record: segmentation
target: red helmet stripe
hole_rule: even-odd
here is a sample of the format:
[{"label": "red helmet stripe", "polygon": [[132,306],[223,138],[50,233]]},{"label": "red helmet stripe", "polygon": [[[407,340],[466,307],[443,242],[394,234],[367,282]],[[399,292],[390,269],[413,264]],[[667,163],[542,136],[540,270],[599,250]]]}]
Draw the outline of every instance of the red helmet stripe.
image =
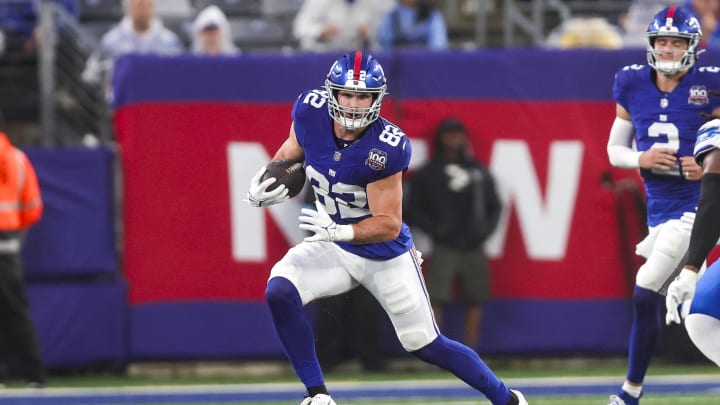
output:
[{"label": "red helmet stripe", "polygon": [[676,7],[674,6],[670,6],[672,7],[669,7],[666,19],[666,21],[665,25],[667,29],[671,29],[673,25],[674,17],[675,11],[676,13]]},{"label": "red helmet stripe", "polygon": [[360,74],[362,59],[362,51],[358,49],[355,53],[354,59],[353,76],[353,80],[357,81],[360,80]]}]

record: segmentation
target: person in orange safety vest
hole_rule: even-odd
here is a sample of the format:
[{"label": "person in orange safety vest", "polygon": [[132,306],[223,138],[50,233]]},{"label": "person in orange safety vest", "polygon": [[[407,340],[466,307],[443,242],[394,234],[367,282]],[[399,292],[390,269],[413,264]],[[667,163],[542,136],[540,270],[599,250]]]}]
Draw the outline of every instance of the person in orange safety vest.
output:
[{"label": "person in orange safety vest", "polygon": [[40,220],[43,208],[39,185],[34,168],[24,153],[12,145],[6,134],[0,132],[0,384],[5,376],[12,374],[24,379],[29,387],[43,387],[46,381],[45,369],[41,358],[39,344],[35,328],[29,313],[28,301],[24,289],[23,273],[20,253],[22,236],[29,227]]}]

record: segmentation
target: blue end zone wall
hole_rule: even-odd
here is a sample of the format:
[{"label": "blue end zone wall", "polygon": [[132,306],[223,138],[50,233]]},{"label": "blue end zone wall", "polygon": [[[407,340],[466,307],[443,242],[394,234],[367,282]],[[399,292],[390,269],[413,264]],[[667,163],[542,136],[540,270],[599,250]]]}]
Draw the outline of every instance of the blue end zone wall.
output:
[{"label": "blue end zone wall", "polygon": [[43,219],[29,230],[22,250],[27,292],[41,347],[42,356],[48,368],[80,367],[99,363],[121,368],[128,360],[128,322],[127,285],[120,274],[116,248],[115,225],[114,169],[116,153],[108,149],[58,148],[25,150],[38,175],[44,206]]},{"label": "blue end zone wall", "polygon": [[[276,337],[267,307],[264,302],[220,302],[208,303],[175,302],[171,303],[134,305],[131,311],[131,352],[137,360],[164,359],[276,358],[284,355]],[[486,307],[486,317],[479,345],[475,347],[481,354],[512,355],[570,355],[580,353],[587,355],[617,354],[625,352],[631,319],[631,307],[627,300],[556,301],[551,300],[491,300]],[[387,318],[383,314],[381,344],[382,350],[392,355],[402,355],[403,351]],[[448,337],[462,340],[462,323],[459,306],[449,308],[443,330]],[[316,319],[317,313],[312,303],[307,308],[309,319]],[[366,320],[353,320],[359,325]],[[612,334],[606,333],[612,324]],[[519,331],[517,325],[524,325]]]}]

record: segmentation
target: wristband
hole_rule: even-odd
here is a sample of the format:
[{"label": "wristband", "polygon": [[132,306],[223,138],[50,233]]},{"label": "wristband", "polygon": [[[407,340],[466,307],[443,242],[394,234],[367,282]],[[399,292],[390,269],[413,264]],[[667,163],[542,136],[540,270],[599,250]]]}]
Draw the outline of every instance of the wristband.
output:
[{"label": "wristband", "polygon": [[354,240],[354,230],[352,225],[337,225],[333,240],[336,241],[343,241],[348,242]]}]

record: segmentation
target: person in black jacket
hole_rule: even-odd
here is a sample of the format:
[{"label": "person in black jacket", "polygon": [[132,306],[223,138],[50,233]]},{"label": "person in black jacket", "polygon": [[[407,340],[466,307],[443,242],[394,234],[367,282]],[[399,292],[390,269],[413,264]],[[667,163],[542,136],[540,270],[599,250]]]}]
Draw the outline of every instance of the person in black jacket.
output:
[{"label": "person in black jacket", "polygon": [[489,295],[489,268],[484,243],[496,227],[502,208],[493,177],[482,163],[473,158],[465,125],[456,118],[446,118],[436,129],[434,157],[416,172],[412,176],[404,210],[408,224],[423,231],[431,238],[433,246],[426,275],[426,281],[437,323],[441,325],[443,308],[452,301],[455,282],[458,281],[465,309],[465,344],[476,348],[483,315],[483,305]]}]

